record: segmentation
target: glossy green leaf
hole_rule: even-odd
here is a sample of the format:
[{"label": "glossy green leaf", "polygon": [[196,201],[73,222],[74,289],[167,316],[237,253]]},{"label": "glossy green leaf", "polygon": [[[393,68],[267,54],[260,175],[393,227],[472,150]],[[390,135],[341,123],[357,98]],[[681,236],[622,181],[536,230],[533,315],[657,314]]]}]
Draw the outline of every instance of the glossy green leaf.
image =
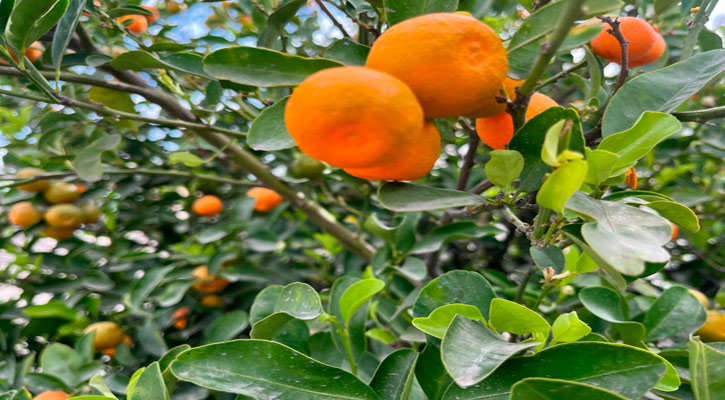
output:
[{"label": "glossy green leaf", "polygon": [[532,259],[538,268],[543,269],[549,267],[554,268],[557,272],[561,272],[565,267],[566,260],[562,251],[558,246],[548,246],[542,249],[535,246],[530,246],[529,253]]},{"label": "glossy green leaf", "polygon": [[135,105],[128,93],[123,92],[113,89],[102,87],[93,87],[89,92],[89,99],[95,102],[100,103],[112,109],[131,113],[135,113]]},{"label": "glossy green leaf", "polygon": [[587,163],[582,160],[572,160],[558,167],[546,180],[541,187],[536,197],[536,202],[542,207],[552,209],[561,214],[565,205],[572,195],[580,189],[587,175]]},{"label": "glossy green leaf", "polygon": [[5,30],[5,39],[10,46],[19,52],[18,54],[24,54],[26,49],[43,35],[52,29],[56,25],[68,8],[69,0],[16,0],[15,5],[9,17]]},{"label": "glossy green leaf", "polygon": [[138,339],[143,349],[150,354],[161,357],[168,351],[168,347],[157,325],[152,320],[148,320],[141,328],[138,332]]},{"label": "glossy green leaf", "polygon": [[258,44],[259,47],[264,47],[271,48],[279,36],[284,33],[284,27],[294,16],[301,7],[305,4],[305,0],[294,0],[284,4],[277,9],[268,17],[266,26],[259,35]]},{"label": "glossy green leaf", "polygon": [[613,176],[612,172],[615,165],[620,159],[619,155],[616,154],[609,151],[599,149],[593,150],[586,148],[586,161],[588,166],[587,171],[587,175],[585,179],[585,183],[595,186],[599,186],[603,182]]},{"label": "glossy green leaf", "polygon": [[392,25],[403,21],[407,19],[426,14],[438,12],[451,12],[456,11],[459,1],[455,0],[386,0],[385,5],[387,12],[388,22]]},{"label": "glossy green leaf", "polygon": [[613,134],[627,130],[639,119],[641,114],[646,111],[658,111],[667,113],[672,111],[698,91],[716,76],[722,72],[725,67],[725,50],[714,50],[701,53],[687,59],[657,70],[637,76],[625,83],[612,98],[607,108],[603,118],[602,134],[605,138]]},{"label": "glossy green leaf", "polygon": [[414,318],[412,324],[420,330],[430,335],[439,339],[443,339],[449,326],[457,315],[463,316],[470,320],[481,321],[486,321],[478,308],[472,305],[462,304],[448,304],[437,308],[427,317]]},{"label": "glossy green leaf", "polygon": [[725,353],[722,349],[718,350],[710,345],[702,343],[699,338],[691,338],[689,344],[689,368],[691,377],[692,389],[697,400],[715,400],[721,398],[725,391]]},{"label": "glossy green leaf", "polygon": [[520,335],[530,334],[538,334],[545,339],[549,336],[550,324],[536,312],[520,304],[504,299],[497,298],[492,300],[490,307],[489,320],[490,325],[496,329],[502,331]]},{"label": "glossy green leaf", "polygon": [[552,346],[559,342],[574,342],[588,335],[592,330],[588,325],[579,319],[576,311],[562,314],[557,317],[552,326],[552,339],[549,346]]},{"label": "glossy green leaf", "polygon": [[414,378],[414,373],[416,364],[418,357],[418,353],[412,349],[399,349],[389,354],[378,367],[372,380],[369,385],[378,395],[381,400],[389,400],[408,399],[410,394]]},{"label": "glossy green leaf", "polygon": [[462,316],[456,316],[447,331],[441,345],[441,356],[446,369],[459,387],[466,387],[474,385],[493,373],[501,364],[521,351],[537,346],[538,342],[518,343],[509,343],[479,322],[468,319]]},{"label": "glossy green leaf", "polygon": [[363,279],[353,284],[345,290],[339,302],[341,315],[344,322],[347,325],[350,321],[354,313],[364,304],[379,292],[385,287],[385,282],[377,279]]},{"label": "glossy green leaf", "polygon": [[566,122],[566,120],[561,120],[552,125],[547,131],[545,137],[541,152],[541,160],[548,165],[554,167],[559,165],[558,160],[559,150],[559,138]]},{"label": "glossy green leaf", "polygon": [[557,379],[537,378],[529,378],[517,383],[512,387],[510,400],[549,400],[572,399],[603,400],[626,400],[627,398],[616,393],[596,386],[577,382]]},{"label": "glossy green leaf", "polygon": [[668,222],[661,217],[632,206],[615,202],[596,200],[582,193],[577,193],[566,203],[566,208],[578,214],[588,221],[582,226],[581,234],[596,255],[622,274],[635,276],[641,274],[645,271],[645,262],[662,263],[668,261],[671,255],[662,247],[670,241],[671,229]]},{"label": "glossy green leaf", "polygon": [[461,221],[437,227],[428,232],[421,240],[417,241],[410,254],[416,254],[427,253],[440,250],[444,243],[457,240],[477,238],[489,237],[504,233],[501,229],[491,225],[487,225],[481,226],[471,221]]},{"label": "glossy green leaf", "polygon": [[298,85],[308,76],[323,69],[341,66],[339,62],[320,58],[308,58],[261,48],[239,46],[221,49],[208,54],[204,59],[204,70],[213,77],[244,85],[263,87],[286,87]]},{"label": "glossy green leaf", "polygon": [[51,48],[51,59],[54,67],[58,68],[62,62],[63,56],[73,35],[87,0],[69,0],[67,10],[58,23],[54,33]]},{"label": "glossy green leaf", "polygon": [[475,306],[480,310],[482,315],[487,318],[491,302],[495,295],[493,289],[486,279],[478,273],[469,271],[453,270],[442,275],[433,280],[423,287],[418,296],[413,307],[413,317],[426,317],[437,308],[447,304],[467,304]]},{"label": "glossy green leaf", "polygon": [[173,373],[181,380],[218,391],[234,393],[256,398],[274,398],[278,400],[347,399],[374,400],[379,398],[371,388],[346,371],[320,363],[286,346],[273,342],[258,340],[237,340],[194,348],[180,354],[171,366]]},{"label": "glossy green leaf", "polygon": [[375,329],[370,329],[365,332],[365,336],[371,339],[376,340],[386,345],[389,345],[399,340],[397,336],[396,336],[388,330],[379,328],[373,328]]},{"label": "glossy green leaf", "polygon": [[647,331],[646,340],[653,341],[661,339],[673,337],[679,334],[687,333],[688,334],[693,332],[706,321],[706,313],[704,308],[699,302],[685,287],[679,286],[673,286],[662,293],[646,312],[643,321],[643,323]]},{"label": "glossy green leaf", "polygon": [[595,386],[615,392],[626,398],[638,399],[645,395],[665,374],[666,368],[664,361],[651,352],[626,345],[600,342],[575,342],[562,344],[546,349],[531,357],[517,357],[509,360],[502,365],[492,374],[477,384],[465,389],[454,385],[450,386],[443,397],[444,400],[466,400],[470,399],[507,400],[514,384],[526,378],[541,377],[574,381]]},{"label": "glossy green leaf", "polygon": [[276,151],[295,147],[296,145],[286,128],[284,121],[284,113],[286,104],[289,97],[285,97],[274,104],[264,109],[252,123],[247,138],[247,143],[252,149],[260,151]]},{"label": "glossy green leaf", "polygon": [[452,379],[446,370],[441,359],[440,341],[429,337],[426,346],[419,356],[415,372],[416,378],[426,396],[430,399],[440,399],[448,386],[453,382]]},{"label": "glossy green leaf", "polygon": [[348,38],[344,38],[336,41],[325,51],[325,57],[342,63],[351,66],[364,66],[368,55],[370,51],[370,47],[358,43]]},{"label": "glossy green leaf", "polygon": [[648,153],[659,143],[681,129],[681,123],[674,117],[668,114],[656,112],[644,112],[631,128],[621,132],[610,135],[602,140],[597,149],[607,151],[616,154],[621,158],[614,164],[611,176],[620,175],[635,164],[638,160]]},{"label": "glossy green leaf", "polygon": [[133,70],[137,71],[147,69],[164,69],[182,73],[196,75],[211,79],[213,78],[204,72],[202,62],[201,56],[193,53],[179,53],[160,58],[153,54],[142,50],[135,50],[123,53],[116,57],[111,64],[115,68],[121,70]]},{"label": "glossy green leaf", "polygon": [[249,325],[247,312],[240,310],[236,310],[224,314],[212,321],[204,330],[205,343],[212,343],[225,341],[233,339],[239,335]]},{"label": "glossy green leaf", "polygon": [[128,293],[128,303],[133,309],[138,310],[143,302],[148,300],[148,298],[152,291],[160,284],[167,274],[173,270],[173,267],[165,267],[161,268],[156,268],[146,271],[142,277],[134,282],[133,283]]},{"label": "glossy green leaf", "polygon": [[596,316],[606,321],[613,322],[624,322],[628,320],[628,307],[626,303],[618,293],[609,288],[601,286],[590,286],[581,290],[578,297],[586,309]]},{"label": "glossy green leaf", "polygon": [[171,399],[165,385],[158,362],[153,362],[139,374],[135,375],[136,379],[131,379],[126,391],[128,400],[145,400],[150,399],[167,400]]},{"label": "glossy green leaf", "polygon": [[52,300],[47,303],[42,305],[29,306],[21,310],[26,315],[32,318],[60,318],[68,320],[73,320],[81,316],[79,312],[75,309],[68,306],[60,300]]},{"label": "glossy green leaf", "polygon": [[512,184],[519,176],[524,166],[524,160],[522,155],[518,152],[514,150],[495,150],[490,153],[491,159],[485,164],[484,168],[487,178],[495,185],[505,190],[510,190]]},{"label": "glossy green leaf", "polygon": [[676,202],[664,200],[658,200],[644,204],[648,207],[655,210],[663,217],[669,220],[688,231],[693,232],[699,231],[700,227],[699,221],[697,216],[690,208]]},{"label": "glossy green leaf", "polygon": [[387,182],[378,189],[378,199],[385,208],[395,211],[423,211],[448,208],[481,205],[485,203],[485,198],[467,192],[416,185],[407,183]]},{"label": "glossy green leaf", "polygon": [[89,182],[95,182],[101,179],[103,172],[103,167],[101,161],[101,157],[104,152],[116,149],[121,144],[121,136],[116,134],[101,137],[92,142],[77,154],[73,161],[73,168],[82,179]]},{"label": "glossy green leaf", "polygon": [[169,163],[174,164],[181,163],[188,167],[196,167],[204,163],[204,160],[194,154],[186,152],[174,152],[169,155]]}]

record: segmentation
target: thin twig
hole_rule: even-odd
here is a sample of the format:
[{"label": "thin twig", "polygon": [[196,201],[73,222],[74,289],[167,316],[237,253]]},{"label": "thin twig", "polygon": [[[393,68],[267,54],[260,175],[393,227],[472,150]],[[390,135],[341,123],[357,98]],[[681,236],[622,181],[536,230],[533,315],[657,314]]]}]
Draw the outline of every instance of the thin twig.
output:
[{"label": "thin twig", "polygon": [[507,221],[514,225],[516,229],[527,236],[531,234],[531,227],[527,224],[522,221],[507,207],[502,207],[501,210],[502,214]]},{"label": "thin twig", "polygon": [[721,106],[713,108],[694,111],[673,112],[672,115],[681,121],[686,122],[694,121],[699,122],[716,119],[725,118],[725,106]]},{"label": "thin twig", "polygon": [[625,82],[629,74],[629,62],[628,47],[629,43],[624,36],[620,28],[620,22],[617,18],[613,19],[608,16],[600,16],[597,18],[611,27],[606,31],[617,39],[621,49],[620,70],[618,79],[614,89],[609,98],[611,98],[622,86]]},{"label": "thin twig", "polygon": [[487,179],[483,181],[474,186],[470,191],[472,193],[476,194],[480,194],[494,186],[494,184],[489,180]]},{"label": "thin twig", "polygon": [[700,6],[693,20],[687,24],[688,33],[682,49],[683,49],[681,54],[680,61],[688,59],[693,54],[695,45],[699,37],[699,35],[708,19],[718,2],[717,0],[704,0]]},{"label": "thin twig", "polygon": [[338,28],[345,38],[351,39],[351,36],[347,32],[342,25],[334,16],[326,6],[322,0],[316,0],[316,3],[320,8],[337,28]]},{"label": "thin twig", "polygon": [[464,159],[464,162],[461,168],[457,185],[457,190],[465,190],[475,160],[475,156],[477,151],[480,140],[475,130],[463,119],[459,119],[459,123],[467,132],[469,136],[468,145],[468,151]]},{"label": "thin twig", "polygon": [[542,88],[550,84],[552,84],[561,79],[567,76],[571,73],[583,67],[587,64],[586,60],[583,60],[578,63],[574,64],[574,65],[567,69],[563,70],[550,78],[541,83],[536,86],[535,91],[539,91]]}]

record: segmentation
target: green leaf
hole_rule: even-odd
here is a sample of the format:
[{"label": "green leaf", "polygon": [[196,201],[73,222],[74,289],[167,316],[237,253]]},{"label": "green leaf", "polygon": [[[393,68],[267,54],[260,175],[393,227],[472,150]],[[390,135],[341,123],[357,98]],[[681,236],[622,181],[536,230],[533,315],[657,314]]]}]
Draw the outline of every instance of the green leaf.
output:
[{"label": "green leaf", "polygon": [[626,170],[635,165],[636,161],[650,152],[659,143],[681,129],[681,123],[674,117],[668,114],[647,111],[643,113],[640,118],[636,121],[632,127],[624,131],[605,137],[599,145],[597,150],[604,150],[616,154],[621,158],[614,164],[612,172],[610,176],[622,175]]},{"label": "green leaf", "polygon": [[20,54],[24,54],[26,49],[43,35],[52,29],[62,17],[68,7],[69,0],[16,0],[15,6],[10,14],[5,31],[5,38],[8,44]]},{"label": "green leaf", "polygon": [[59,300],[52,300],[45,304],[27,307],[21,310],[23,313],[32,318],[60,318],[68,320],[74,320],[81,317],[79,311],[66,305],[65,303]]},{"label": "green leaf", "polygon": [[457,240],[476,238],[491,237],[505,232],[500,229],[491,225],[480,226],[471,221],[460,221],[437,227],[433,229],[417,242],[411,251],[411,254],[416,254],[427,253],[440,250],[444,243],[446,243]]},{"label": "green leaf", "polygon": [[577,193],[566,203],[566,208],[578,214],[586,220],[591,221],[584,224],[581,229],[581,234],[596,256],[621,273],[627,275],[637,276],[645,272],[645,262],[658,263],[667,262],[671,255],[662,247],[670,241],[671,227],[667,221],[658,216],[635,207],[620,203],[594,199],[582,193]]},{"label": "green leaf", "polygon": [[647,201],[657,201],[661,200],[674,201],[673,199],[665,195],[656,192],[640,190],[624,190],[626,191],[615,192],[608,195],[602,198],[604,200],[613,201],[622,199],[630,197],[635,197]]},{"label": "green leaf", "polygon": [[73,161],[73,168],[81,179],[90,182],[95,182],[101,179],[103,174],[103,168],[101,160],[102,154],[106,151],[110,151],[115,149],[121,144],[121,136],[116,134],[101,137],[92,142],[77,154]]},{"label": "green leaf", "polygon": [[673,337],[680,334],[688,334],[693,332],[705,322],[706,318],[706,313],[704,308],[699,302],[685,287],[679,286],[673,286],[663,292],[645,313],[643,323],[647,331],[646,341],[654,341]]},{"label": "green leaf", "polygon": [[73,35],[87,0],[69,0],[67,10],[60,20],[55,30],[51,47],[51,57],[54,68],[58,68],[62,62],[63,56]]},{"label": "green leaf", "polygon": [[378,192],[378,199],[385,208],[395,211],[409,212],[410,211],[423,211],[448,208],[481,205],[486,203],[483,197],[466,192],[446,189],[442,189],[425,186],[415,185],[407,183],[387,182],[381,186]]},{"label": "green leaf", "polygon": [[506,341],[479,322],[470,320],[462,316],[456,316],[447,331],[441,345],[441,356],[446,369],[459,387],[466,387],[474,385],[489,376],[505,361],[521,351],[537,346],[538,342],[518,343],[510,343]]},{"label": "green leaf", "polygon": [[96,374],[90,379],[88,384],[103,395],[109,398],[116,399],[116,397],[109,388],[105,382],[101,374]]},{"label": "green leaf", "polygon": [[454,270],[441,275],[424,286],[418,295],[413,307],[413,318],[426,317],[439,307],[448,304],[467,304],[475,306],[480,310],[482,315],[487,318],[491,302],[495,295],[492,287],[481,274],[475,272],[459,270]]},{"label": "green leaf", "polygon": [[663,360],[651,352],[630,346],[619,344],[596,342],[576,342],[562,344],[546,349],[533,356],[512,358],[499,367],[496,371],[478,384],[464,389],[454,385],[450,385],[442,400],[468,400],[484,398],[488,400],[507,400],[514,384],[526,378],[541,377],[574,381],[595,386],[615,392],[626,398],[638,399],[645,395],[665,374],[666,366]]},{"label": "green leaf", "polygon": [[669,220],[688,231],[693,232],[699,231],[700,227],[699,221],[695,213],[690,208],[676,202],[664,200],[658,200],[644,204],[648,207],[658,212],[663,217]]},{"label": "green leaf", "polygon": [[283,287],[275,286],[267,289],[258,295],[252,308],[253,326],[250,336],[256,339],[272,339],[277,332],[292,319],[311,320],[318,318],[322,313],[321,301],[317,292],[309,285],[299,282],[295,282]]},{"label": "green leaf", "polygon": [[600,149],[594,150],[585,147],[586,154],[587,170],[587,175],[584,182],[596,187],[606,180],[613,176],[612,172],[615,164],[619,161],[620,156],[612,152]]},{"label": "green leaf", "polygon": [[267,19],[267,24],[260,34],[258,40],[258,46],[261,47],[271,48],[277,39],[284,31],[284,27],[295,15],[300,8],[305,4],[305,0],[294,0],[283,5],[274,11]]},{"label": "green leaf", "polygon": [[558,107],[553,107],[532,118],[518,131],[514,135],[507,148],[518,151],[524,157],[525,165],[520,177],[519,191],[533,191],[541,187],[545,174],[550,172],[552,168],[541,160],[541,152],[545,141],[546,133],[551,126],[563,119],[574,122],[568,134],[570,138],[568,147],[560,150],[570,150],[581,154],[585,152],[584,140],[578,115],[575,110]]},{"label": "green leaf", "polygon": [[549,335],[550,326],[548,322],[536,312],[520,304],[504,299],[497,298],[492,300],[490,307],[489,319],[489,323],[494,329],[519,335],[534,334],[545,340]]},{"label": "green leaf", "polygon": [[524,166],[524,160],[522,155],[518,152],[514,150],[495,150],[490,153],[491,157],[489,161],[485,164],[484,168],[487,178],[495,185],[507,191],[509,191],[513,182],[518,178]]},{"label": "green leaf", "polygon": [[200,165],[204,163],[205,161],[199,157],[191,153],[185,152],[174,152],[169,155],[169,163],[174,164],[181,163],[189,167],[195,167]]},{"label": "green leaf", "polygon": [[230,340],[234,338],[247,328],[249,324],[248,316],[246,312],[241,310],[236,310],[224,314],[214,320],[204,330],[205,343],[212,343]]},{"label": "green leaf", "polygon": [[377,328],[366,330],[365,335],[367,337],[376,340],[386,345],[389,345],[397,341],[398,341],[398,337],[389,331],[385,329]]},{"label": "green leaf", "polygon": [[138,332],[139,337],[139,341],[145,351],[158,357],[162,357],[168,350],[168,347],[157,326],[152,320],[148,320]]},{"label": "green leaf", "polygon": [[542,207],[552,209],[561,214],[566,203],[581,187],[587,175],[587,163],[582,160],[571,160],[560,166],[549,176],[541,187],[536,197],[537,203]]},{"label": "green leaf", "polygon": [[345,65],[352,66],[364,66],[368,55],[370,51],[370,47],[358,43],[348,38],[344,38],[336,41],[325,51],[325,57],[340,62]]},{"label": "green leaf", "polygon": [[416,363],[418,359],[418,353],[412,349],[399,349],[389,354],[378,367],[372,380],[369,385],[378,395],[381,400],[396,400],[409,398],[414,379],[414,374]]},{"label": "green leaf", "polygon": [[379,398],[372,389],[357,378],[344,370],[323,364],[288,347],[274,342],[259,340],[237,340],[228,342],[213,344],[191,349],[180,354],[171,366],[173,372],[179,379],[214,390],[239,394],[255,398],[274,398],[278,400],[350,399],[375,400]]},{"label": "green leaf", "polygon": [[131,379],[126,391],[128,400],[145,400],[150,399],[167,400],[171,399],[165,385],[158,362],[153,362],[138,375],[134,375],[137,379]]},{"label": "green leaf", "polygon": [[247,143],[252,149],[260,151],[275,151],[293,148],[296,144],[287,130],[284,121],[284,117],[285,107],[289,97],[285,97],[274,104],[264,109],[252,123],[247,136]]},{"label": "green leaf", "polygon": [[147,270],[141,278],[133,283],[128,293],[129,300],[127,303],[135,310],[139,310],[142,302],[147,301],[149,296],[154,289],[156,289],[163,280],[167,274],[171,272],[174,268],[169,266],[170,267],[156,268]]},{"label": "green leaf", "polygon": [[654,4],[655,10],[655,14],[657,15],[661,15],[670,8],[678,4],[678,0],[655,0]]},{"label": "green leaf", "polygon": [[115,110],[132,113],[135,113],[135,105],[128,93],[127,93],[112,89],[103,87],[93,87],[89,92],[89,98],[93,101],[104,105]]},{"label": "green leaf", "polygon": [[345,325],[349,323],[354,313],[363,305],[385,287],[385,282],[377,279],[364,279],[354,283],[343,292],[339,302],[340,312]]},{"label": "green leaf", "polygon": [[437,308],[427,317],[414,318],[412,324],[421,331],[439,339],[443,339],[449,326],[457,315],[463,316],[470,320],[481,321],[485,320],[480,310],[476,306],[465,304],[448,304]]},{"label": "green leaf", "polygon": [[414,17],[426,14],[438,12],[452,12],[457,10],[459,0],[386,0],[385,5],[387,12],[388,22],[392,25]]},{"label": "green leaf", "polygon": [[558,273],[564,270],[566,263],[565,257],[561,249],[556,246],[548,246],[542,249],[535,246],[530,246],[529,252],[532,259],[538,268],[543,269],[549,267],[553,267]]},{"label": "green leaf", "polygon": [[337,61],[319,58],[308,58],[279,52],[261,48],[239,46],[221,49],[207,55],[204,59],[204,70],[210,75],[218,79],[227,80],[238,84],[261,87],[286,87],[298,85],[308,76],[323,69],[341,66]]},{"label": "green leaf", "polygon": [[604,400],[626,400],[627,398],[616,393],[596,386],[577,382],[557,379],[539,378],[527,378],[515,384],[512,388],[510,400],[548,400],[571,399]]},{"label": "green leaf", "polygon": [[657,70],[637,76],[623,85],[611,99],[603,118],[602,134],[605,138],[615,133],[626,130],[634,124],[643,112],[650,111],[671,112],[697,92],[716,76],[722,72],[725,67],[725,50],[714,50],[701,53],[687,59]]},{"label": "green leaf", "polygon": [[596,316],[606,321],[613,322],[626,322],[628,319],[628,307],[619,294],[613,290],[609,288],[601,286],[590,286],[581,290],[578,297],[586,309]]},{"label": "green leaf", "polygon": [[715,400],[721,398],[725,392],[725,352],[718,350],[709,345],[702,343],[699,338],[691,338],[689,344],[689,366],[693,391],[697,400]]},{"label": "green leaf", "polygon": [[559,151],[559,138],[566,122],[566,120],[562,120],[552,125],[547,131],[545,137],[541,152],[541,160],[548,165],[554,167],[559,165],[558,159]]},{"label": "green leaf", "polygon": [[557,317],[552,326],[552,339],[549,346],[552,346],[559,342],[574,342],[588,335],[592,330],[588,325],[579,319],[576,311],[562,314]]}]

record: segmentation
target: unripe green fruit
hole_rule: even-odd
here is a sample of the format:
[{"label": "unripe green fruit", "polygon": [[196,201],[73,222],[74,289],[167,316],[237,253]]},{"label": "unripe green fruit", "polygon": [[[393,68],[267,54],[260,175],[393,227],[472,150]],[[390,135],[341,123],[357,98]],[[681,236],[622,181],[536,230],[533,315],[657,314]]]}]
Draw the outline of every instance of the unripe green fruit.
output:
[{"label": "unripe green fruit", "polygon": [[322,176],[326,167],[325,164],[312,158],[303,153],[296,156],[291,167],[291,172],[293,176],[297,178],[318,179]]}]

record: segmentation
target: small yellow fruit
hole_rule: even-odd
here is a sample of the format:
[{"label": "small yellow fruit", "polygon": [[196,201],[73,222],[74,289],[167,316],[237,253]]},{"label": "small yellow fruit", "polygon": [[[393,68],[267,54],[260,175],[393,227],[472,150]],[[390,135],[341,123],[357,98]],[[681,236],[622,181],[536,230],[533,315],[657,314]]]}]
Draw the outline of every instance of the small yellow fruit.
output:
[{"label": "small yellow fruit", "polygon": [[85,204],[80,207],[83,213],[83,224],[90,224],[94,223],[98,221],[100,217],[101,211],[99,207],[93,204]]},{"label": "small yellow fruit", "polygon": [[76,229],[83,223],[84,215],[82,208],[69,204],[58,204],[49,208],[45,215],[45,220],[48,225],[53,228],[66,229]]},{"label": "small yellow fruit", "polygon": [[229,281],[223,278],[219,278],[214,275],[210,275],[206,265],[202,265],[197,267],[192,271],[192,275],[197,278],[197,282],[192,287],[197,291],[203,293],[218,293],[225,289],[230,283]]},{"label": "small yellow fruit", "polygon": [[725,341],[725,313],[721,311],[707,311],[707,319],[705,323],[695,334],[695,335],[700,337],[704,342],[721,342]]},{"label": "small yellow fruit", "polygon": [[[43,179],[21,185],[17,186],[19,190],[20,189],[27,192],[31,192],[35,193],[44,191],[48,189],[51,185],[50,181]],[[26,179],[47,173],[43,170],[38,168],[26,168],[19,171],[16,176],[18,178]]]},{"label": "small yellow fruit", "polygon": [[27,201],[17,203],[10,208],[9,215],[8,217],[10,222],[15,225],[19,226],[23,228],[27,228],[38,222],[42,218],[42,214],[35,209],[31,202]]},{"label": "small yellow fruit", "polygon": [[218,308],[223,307],[224,303],[220,296],[219,296],[215,294],[210,294],[203,296],[200,301],[200,304],[205,307],[212,308]]},{"label": "small yellow fruit", "polygon": [[43,192],[44,199],[50,204],[69,203],[73,203],[79,198],[81,193],[76,185],[65,182],[58,182],[50,185],[48,189]]},{"label": "small yellow fruit", "polygon": [[41,232],[46,236],[58,240],[58,241],[68,239],[72,237],[76,228],[70,229],[66,229],[50,227],[45,227]]},{"label": "small yellow fruit", "polygon": [[101,322],[94,323],[83,329],[85,334],[95,331],[95,336],[93,342],[94,349],[98,351],[110,348],[114,348],[124,341],[124,332],[116,323],[108,321],[103,321]]}]

